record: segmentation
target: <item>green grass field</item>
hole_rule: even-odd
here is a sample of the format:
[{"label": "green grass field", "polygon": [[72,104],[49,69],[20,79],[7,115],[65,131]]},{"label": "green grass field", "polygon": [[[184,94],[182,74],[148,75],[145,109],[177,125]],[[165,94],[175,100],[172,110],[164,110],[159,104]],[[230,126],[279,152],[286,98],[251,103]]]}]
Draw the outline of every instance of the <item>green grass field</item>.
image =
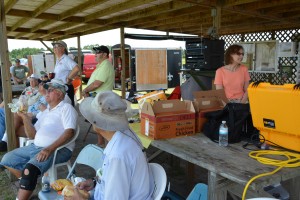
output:
[{"label": "green grass field", "polygon": [[[11,182],[7,173],[5,170],[0,170],[0,188],[1,192],[0,193],[0,200],[15,200],[16,198],[16,190],[13,186],[13,183]],[[5,153],[0,153],[0,160],[1,160],[4,154]]]}]

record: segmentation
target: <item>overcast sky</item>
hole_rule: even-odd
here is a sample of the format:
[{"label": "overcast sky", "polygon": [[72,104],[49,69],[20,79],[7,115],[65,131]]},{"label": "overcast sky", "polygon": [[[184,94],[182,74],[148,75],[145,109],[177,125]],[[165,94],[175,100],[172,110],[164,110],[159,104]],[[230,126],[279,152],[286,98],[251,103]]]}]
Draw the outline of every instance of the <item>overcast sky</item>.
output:
[{"label": "overcast sky", "polygon": [[[81,47],[88,45],[98,44],[101,45],[108,45],[112,46],[120,43],[120,29],[116,29],[108,31],[87,35],[81,37]],[[185,48],[185,42],[170,40],[157,41],[141,40],[125,39],[125,43],[132,47],[139,48],[137,47],[146,48]],[[18,40],[8,39],[8,47],[9,51],[14,49],[30,47],[35,48],[42,48],[46,49],[42,43],[38,41],[26,40]],[[139,34],[154,34],[165,35],[166,33],[164,32],[152,31],[137,29],[126,28],[124,33]],[[68,47],[77,47],[77,38],[63,40],[67,43]],[[45,43],[51,47],[51,42],[45,42]],[[176,35],[173,33],[168,33],[171,35]]]}]

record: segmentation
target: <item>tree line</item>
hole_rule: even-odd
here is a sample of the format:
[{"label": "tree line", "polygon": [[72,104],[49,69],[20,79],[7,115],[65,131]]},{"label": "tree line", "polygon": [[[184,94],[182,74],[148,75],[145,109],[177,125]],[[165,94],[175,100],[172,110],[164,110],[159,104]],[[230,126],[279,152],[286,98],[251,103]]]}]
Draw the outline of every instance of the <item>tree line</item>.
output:
[{"label": "tree line", "polygon": [[[32,48],[29,47],[25,48],[15,49],[9,52],[9,60],[14,61],[16,59],[26,58],[30,55],[35,55],[40,53],[46,51],[45,49],[41,48]],[[93,47],[98,46],[100,46],[97,44],[93,44],[95,45],[87,45],[82,48],[83,49],[88,50],[92,50]],[[76,49],[78,48],[72,47],[68,48],[71,49]],[[112,47],[108,46],[109,49],[112,49],[110,48]]]}]

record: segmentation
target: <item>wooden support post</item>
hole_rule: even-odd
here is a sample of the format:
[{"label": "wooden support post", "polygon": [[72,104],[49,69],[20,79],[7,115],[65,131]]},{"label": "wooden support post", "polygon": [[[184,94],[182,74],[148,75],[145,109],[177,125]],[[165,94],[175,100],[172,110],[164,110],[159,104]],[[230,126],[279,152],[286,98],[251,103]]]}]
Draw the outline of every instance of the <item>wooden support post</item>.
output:
[{"label": "wooden support post", "polygon": [[[11,77],[9,69],[10,68],[9,61],[8,47],[7,40],[7,36],[6,25],[5,16],[4,1],[2,0],[0,2],[0,56],[1,72],[1,76],[3,92],[3,99],[5,103],[5,117],[6,129],[8,137],[8,150],[10,151],[16,148],[16,137],[14,127],[14,120],[13,115],[8,107],[7,103],[12,101],[12,90],[10,77]],[[13,176],[10,176],[11,180],[15,180]]]},{"label": "wooden support post", "polygon": [[49,51],[54,55],[53,49],[52,49],[45,44],[44,41],[40,40],[41,43],[45,46],[48,51]]},{"label": "wooden support post", "polygon": [[[81,57],[82,57],[81,47],[80,36],[77,36],[77,41],[78,47],[77,45],[78,53],[78,65],[80,69],[79,78],[80,76],[81,83],[82,83],[82,75],[81,77],[82,73],[82,61]],[[82,99],[82,85],[83,84],[81,84],[79,90],[80,95],[79,98]],[[76,98],[76,93],[75,96]]]},{"label": "wooden support post", "polygon": [[216,22],[215,26],[216,24],[216,35],[219,36],[219,31],[221,27],[221,7],[219,6],[218,5],[216,9],[217,11],[216,20],[215,24]]},{"label": "wooden support post", "polygon": [[125,58],[125,46],[124,31],[124,27],[121,27],[120,29],[121,45],[121,54],[122,64],[121,81],[122,97],[124,99],[125,99],[126,85],[125,78],[126,80],[126,75]]}]

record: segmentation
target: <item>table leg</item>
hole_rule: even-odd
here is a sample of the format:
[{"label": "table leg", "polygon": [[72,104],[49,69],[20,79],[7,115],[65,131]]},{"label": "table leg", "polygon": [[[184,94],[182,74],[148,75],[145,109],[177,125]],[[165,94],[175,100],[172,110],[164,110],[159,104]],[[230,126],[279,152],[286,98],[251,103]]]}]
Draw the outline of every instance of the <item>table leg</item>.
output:
[{"label": "table leg", "polygon": [[300,176],[298,176],[296,177],[283,182],[282,184],[289,193],[290,195],[290,200],[299,200],[300,198],[300,189],[299,191],[300,185]]},{"label": "table leg", "polygon": [[227,179],[224,178],[213,172],[208,171],[208,200],[226,200],[227,198],[227,188],[220,185],[224,185],[224,181],[226,182]]},{"label": "table leg", "polygon": [[195,169],[195,165],[189,162],[187,162],[187,167],[186,165],[187,171],[187,189],[188,191],[192,191],[193,187],[194,189],[194,185]]}]

